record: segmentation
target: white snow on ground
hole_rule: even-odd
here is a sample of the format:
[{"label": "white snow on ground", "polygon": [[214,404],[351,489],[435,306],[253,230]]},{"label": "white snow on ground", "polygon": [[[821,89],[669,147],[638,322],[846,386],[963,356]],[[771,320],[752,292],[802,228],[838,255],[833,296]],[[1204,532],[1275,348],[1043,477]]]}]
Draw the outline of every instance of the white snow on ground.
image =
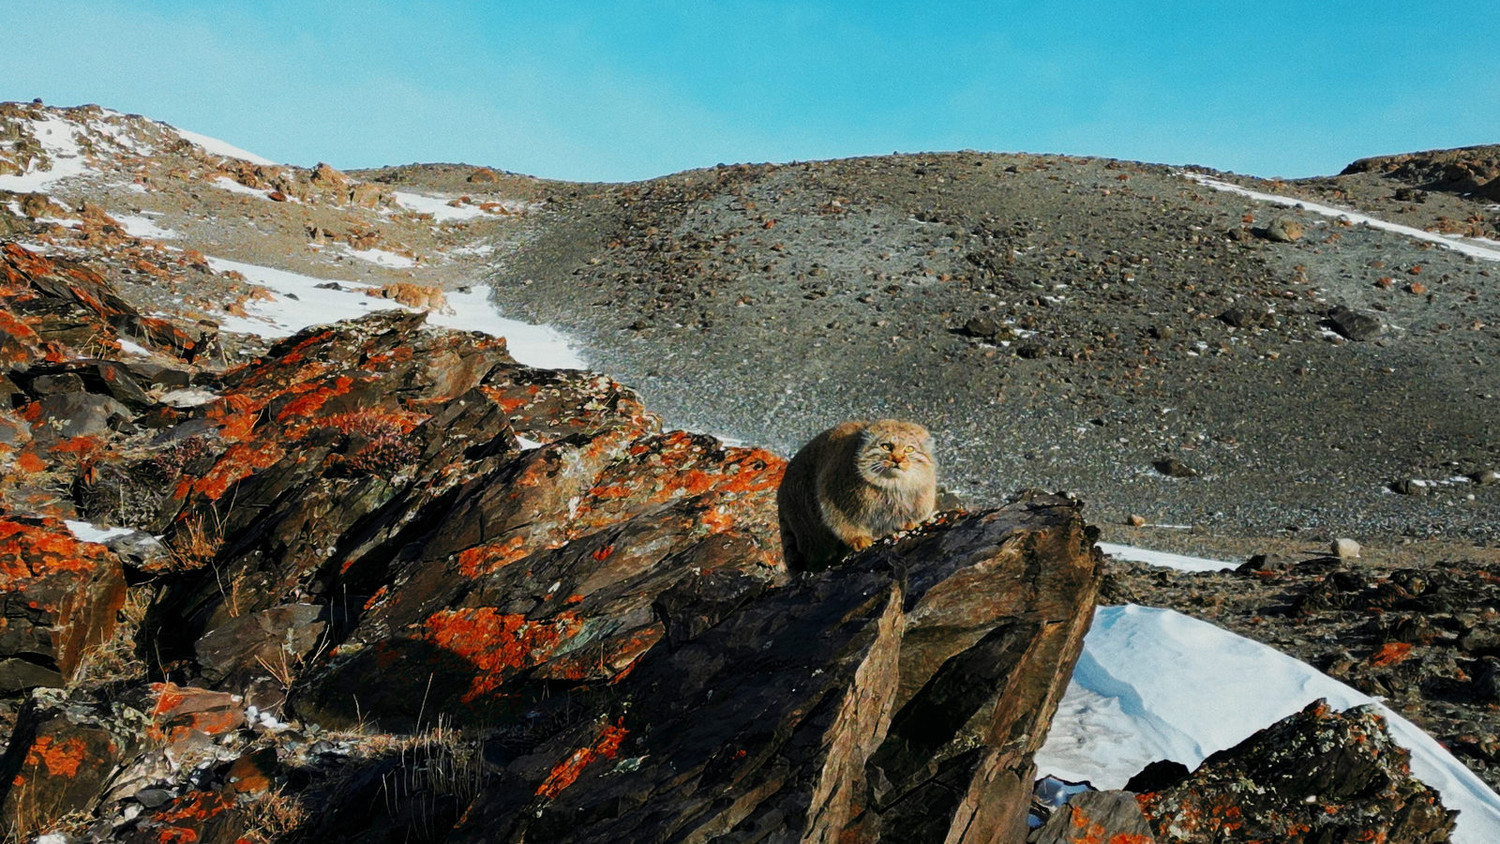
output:
[{"label": "white snow on ground", "polygon": [[150,217],[142,215],[120,214],[111,214],[113,218],[122,225],[127,233],[135,237],[159,239],[172,239],[178,236],[176,232],[159,227]]},{"label": "white snow on ground", "polygon": [[1209,559],[1148,550],[1135,547],[1101,542],[1096,544],[1103,553],[1127,561],[1140,562],[1190,572],[1219,571],[1237,568],[1237,564]]},{"label": "white snow on ground", "polygon": [[244,160],[254,164],[263,165],[274,165],[278,163],[239,148],[218,139],[175,127],[169,127],[180,136],[186,140],[202,148],[210,154]]},{"label": "white snow on ground", "polygon": [[[1152,760],[1171,759],[1194,768],[1213,752],[1233,746],[1256,731],[1298,711],[1320,697],[1337,709],[1375,703],[1374,699],[1332,679],[1290,656],[1202,621],[1168,610],[1127,605],[1098,608],[1068,689],[1054,719],[1046,742],[1035,758],[1039,776],[1052,775],[1068,781],[1087,781],[1102,789],[1118,788]],[[1459,844],[1489,844],[1500,840],[1500,797],[1421,729],[1376,703],[1397,742],[1412,752],[1412,773],[1441,793],[1445,807],[1461,810],[1453,840]]]},{"label": "white snow on ground", "polygon": [[[288,336],[312,325],[326,324],[386,309],[412,310],[394,302],[364,295],[369,286],[358,282],[339,280],[340,290],[318,288],[330,280],[209,256],[209,264],[215,271],[238,271],[251,283],[270,289],[277,297],[272,301],[253,300],[244,304],[248,317],[223,316],[220,327],[229,331],[255,334],[272,339]],[[585,363],[563,335],[550,327],[533,325],[501,316],[489,299],[490,287],[477,285],[467,293],[447,292],[450,313],[430,311],[427,318],[429,324],[505,337],[510,355],[521,364],[542,368],[584,369]]]},{"label": "white snow on ground", "polygon": [[71,520],[65,520],[64,523],[78,540],[86,542],[103,543],[115,537],[133,533],[132,529],[123,527],[117,527],[99,528],[87,522]]},{"label": "white snow on ground", "polygon": [[360,317],[377,310],[400,308],[395,303],[366,296],[363,291],[370,285],[349,281],[337,281],[343,290],[317,288],[330,281],[292,272],[213,257],[208,257],[209,264],[215,271],[238,271],[251,283],[267,288],[276,295],[273,301],[254,300],[245,304],[248,317],[225,316],[220,320],[223,330],[256,334],[271,339],[288,336],[307,327]]},{"label": "white snow on ground", "polygon": [[228,191],[257,197],[271,202],[267,191],[246,186],[226,176],[219,176],[210,183],[215,186]]},{"label": "white snow on ground", "polygon": [[19,175],[0,175],[0,189],[16,192],[43,192],[53,184],[67,178],[79,176],[89,171],[89,165],[74,136],[75,124],[59,116],[48,114],[42,120],[30,120],[32,133],[43,147],[50,161],[49,169],[36,169],[37,163],[33,162],[26,173]]},{"label": "white snow on ground", "polygon": [[467,245],[455,248],[448,251],[448,255],[467,256],[487,256],[494,252],[495,246],[492,244],[485,243],[481,244]]},{"label": "white snow on ground", "polygon": [[1286,207],[1299,207],[1311,212],[1335,218],[1347,218],[1350,222],[1405,235],[1417,239],[1441,245],[1467,255],[1486,260],[1500,261],[1500,242],[1443,235],[1404,225],[1392,223],[1357,212],[1337,208],[1290,197],[1254,191],[1246,188],[1199,174],[1186,173],[1187,178],[1211,188]]},{"label": "white snow on ground", "polygon": [[554,369],[586,369],[586,363],[563,334],[547,326],[539,326],[503,317],[490,300],[490,286],[474,286],[467,293],[449,292],[446,296],[451,313],[431,312],[428,317],[428,323],[454,329],[477,331],[506,338],[509,353],[516,361],[529,366]]},{"label": "white snow on ground", "polygon": [[472,219],[483,216],[487,213],[475,205],[465,205],[455,207],[447,204],[451,199],[430,196],[407,192],[397,191],[392,194],[398,204],[409,210],[432,215],[436,221],[443,222]]},{"label": "white snow on ground", "polygon": [[386,250],[371,248],[372,249],[358,250],[349,249],[344,252],[353,257],[381,266],[389,268],[404,269],[414,267],[416,262],[410,257]]}]

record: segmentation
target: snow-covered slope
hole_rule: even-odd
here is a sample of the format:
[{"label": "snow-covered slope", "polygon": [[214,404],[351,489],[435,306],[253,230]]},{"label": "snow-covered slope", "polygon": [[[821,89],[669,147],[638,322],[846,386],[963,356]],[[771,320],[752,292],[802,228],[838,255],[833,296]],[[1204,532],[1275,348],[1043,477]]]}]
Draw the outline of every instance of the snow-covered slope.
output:
[{"label": "snow-covered slope", "polygon": [[[1099,788],[1118,788],[1150,762],[1169,758],[1194,768],[1213,752],[1225,749],[1322,697],[1338,709],[1380,702],[1285,654],[1202,621],[1168,610],[1126,605],[1099,608],[1071,682],[1053,722],[1046,744],[1035,758],[1039,773],[1071,781],[1087,781]],[[1404,718],[1380,706],[1395,740],[1412,753],[1412,773],[1439,792],[1447,808],[1460,810],[1454,841],[1463,844],[1489,844],[1500,840],[1500,797],[1432,738]]]}]

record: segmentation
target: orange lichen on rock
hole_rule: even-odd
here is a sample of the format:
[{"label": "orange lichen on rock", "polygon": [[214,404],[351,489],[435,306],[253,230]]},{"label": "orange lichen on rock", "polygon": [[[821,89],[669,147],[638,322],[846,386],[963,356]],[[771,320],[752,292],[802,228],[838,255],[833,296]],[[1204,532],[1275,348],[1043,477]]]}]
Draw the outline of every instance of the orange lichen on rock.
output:
[{"label": "orange lichen on rock", "polygon": [[505,540],[473,547],[461,551],[458,556],[459,570],[464,577],[472,579],[491,574],[512,563],[529,555],[533,549],[529,546],[525,537],[520,535],[514,535]]},{"label": "orange lichen on rock", "polygon": [[87,745],[79,738],[70,738],[55,742],[52,736],[44,735],[38,737],[27,752],[26,765],[32,771],[44,769],[48,776],[74,777],[87,755]]},{"label": "orange lichen on rock", "polygon": [[1390,642],[1381,646],[1371,657],[1371,663],[1378,667],[1387,667],[1398,663],[1406,659],[1412,651],[1412,644],[1403,642]]},{"label": "orange lichen on rock", "polygon": [[441,611],[430,616],[424,624],[424,639],[472,663],[476,670],[469,689],[461,699],[467,703],[498,690],[509,676],[543,662],[566,640],[578,632],[582,625],[575,613],[564,612],[551,619],[531,620],[520,614],[503,614],[491,606]]},{"label": "orange lichen on rock", "polygon": [[47,519],[35,525],[0,518],[0,589],[10,590],[24,588],[25,581],[59,571],[78,572],[92,570],[109,559],[109,551],[99,544],[79,542],[59,521]]},{"label": "orange lichen on rock", "polygon": [[621,744],[629,732],[623,725],[623,716],[614,725],[606,726],[591,745],[576,750],[555,766],[536,791],[536,795],[549,800],[555,799],[562,791],[574,783],[589,764],[601,758],[614,759],[617,755]]},{"label": "orange lichen on rock", "polygon": [[302,393],[298,397],[286,403],[277,414],[277,420],[282,422],[307,420],[321,409],[328,401],[337,396],[347,394],[356,382],[354,378],[346,375],[339,375],[334,377],[330,383],[300,386],[288,391]]},{"label": "orange lichen on rock", "polygon": [[157,833],[157,841],[161,844],[191,844],[200,840],[200,831],[204,824],[234,807],[236,799],[233,793],[198,791],[181,796],[155,815],[153,820],[163,825]]},{"label": "orange lichen on rock", "polygon": [[18,457],[16,463],[16,468],[20,471],[27,473],[38,473],[46,470],[47,464],[33,451],[28,449],[22,452]]},{"label": "orange lichen on rock", "polygon": [[245,724],[243,700],[232,694],[191,687],[184,687],[169,682],[151,684],[151,690],[157,697],[150,713],[154,723],[149,732],[155,737],[174,743],[196,732],[212,736],[226,733],[239,728]]},{"label": "orange lichen on rock", "polygon": [[[230,446],[214,466],[200,478],[187,485],[187,489],[206,496],[211,500],[219,500],[232,485],[258,471],[273,465],[287,453],[281,441],[268,437],[264,442],[238,442]],[[178,491],[180,497],[184,490],[180,484]]]}]

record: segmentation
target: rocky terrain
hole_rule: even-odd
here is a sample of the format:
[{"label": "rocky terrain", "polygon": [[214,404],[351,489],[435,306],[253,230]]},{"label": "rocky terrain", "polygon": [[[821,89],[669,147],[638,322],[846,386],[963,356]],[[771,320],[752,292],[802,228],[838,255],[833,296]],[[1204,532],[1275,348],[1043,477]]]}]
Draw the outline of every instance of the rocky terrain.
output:
[{"label": "rocky terrain", "polygon": [[[247,162],[136,116],[34,105],[0,106],[0,305],[0,526],[6,608],[0,681],[9,694],[6,809],[15,837],[54,827],[97,840],[496,840],[684,839],[845,836],[853,840],[1014,839],[1024,821],[1030,762],[1077,652],[1101,573],[1076,503],[1016,489],[1068,490],[1112,539],[1254,561],[1237,573],[1197,575],[1115,565],[1102,599],[1176,607],[1279,647],[1392,702],[1495,783],[1500,780],[1497,728],[1497,475],[1494,263],[1408,237],[1218,191],[1166,167],[1093,159],[968,153],[710,169],[627,185],[561,185],[474,166],[426,165],[354,173]],[[783,455],[828,422],[859,415],[909,415],[935,430],[946,484],[967,507],[815,579],[784,572],[769,514]],[[1313,709],[1272,730],[1275,747],[1349,746],[1347,811],[1310,818],[1247,802],[1235,785],[1267,764],[1255,740],[1193,773],[1144,782],[1105,826],[1162,840],[1445,840],[1451,820],[1360,719]],[[1256,190],[1345,205],[1421,228],[1490,237],[1498,223],[1482,149],[1363,162],[1337,178],[1273,184],[1223,177]],[[600,375],[525,368],[494,338],[425,328],[420,313],[483,284],[506,311],[568,327]],[[316,277],[343,309],[403,309],[285,338],[268,306],[323,302],[257,281],[262,266]],[[101,544],[77,539],[62,518],[135,529]],[[1364,558],[1327,558],[1330,539],[1358,536]]]}]

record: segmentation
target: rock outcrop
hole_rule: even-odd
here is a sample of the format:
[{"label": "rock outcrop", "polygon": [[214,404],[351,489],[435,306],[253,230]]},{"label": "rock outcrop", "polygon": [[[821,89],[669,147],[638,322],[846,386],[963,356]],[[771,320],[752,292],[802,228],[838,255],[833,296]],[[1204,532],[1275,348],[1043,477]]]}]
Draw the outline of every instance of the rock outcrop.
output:
[{"label": "rock outcrop", "polygon": [[[816,575],[790,575],[780,561],[774,498],[785,464],[777,455],[661,427],[627,388],[588,372],[535,370],[515,363],[499,338],[425,328],[422,314],[382,313],[286,338],[247,366],[208,369],[172,336],[133,335],[162,355],[150,363],[124,364],[39,335],[8,359],[11,487],[0,539],[9,620],[0,639],[8,691],[24,695],[0,775],[0,797],[32,832],[71,816],[93,839],[233,841],[246,836],[386,840],[391,830],[453,841],[792,838],[847,841],[1020,840],[1034,772],[1031,766],[1092,616],[1100,563],[1075,501],[1036,494],[989,513],[949,513]],[[50,297],[102,330],[136,315],[113,305],[103,276],[14,249],[7,308]],[[81,516],[139,531],[106,545],[78,540],[57,518]],[[372,814],[369,789],[395,778],[408,784]],[[191,385],[203,398],[182,404],[165,397]]]},{"label": "rock outcrop", "polygon": [[1339,714],[1319,700],[1302,711],[1260,731],[1235,747],[1211,755],[1193,774],[1182,781],[1141,797],[1140,802],[1159,842],[1243,841],[1314,842],[1446,842],[1453,828],[1454,814],[1444,809],[1434,790],[1411,778],[1408,752],[1393,742],[1379,714],[1366,707]]}]

